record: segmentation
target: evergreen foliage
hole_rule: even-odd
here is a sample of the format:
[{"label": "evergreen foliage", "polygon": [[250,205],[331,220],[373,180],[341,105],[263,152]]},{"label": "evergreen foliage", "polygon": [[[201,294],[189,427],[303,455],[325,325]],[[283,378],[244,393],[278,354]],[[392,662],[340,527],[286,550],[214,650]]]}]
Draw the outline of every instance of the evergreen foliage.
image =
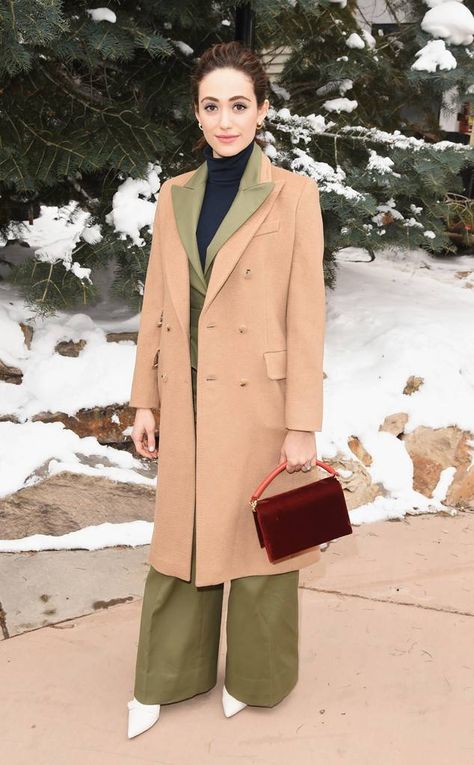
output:
[{"label": "evergreen foliage", "polygon": [[[143,180],[136,199],[155,204],[160,180],[196,166],[202,159],[191,150],[199,134],[191,107],[189,75],[196,56],[214,42],[234,39],[235,2],[196,0],[117,2],[99,11],[82,0],[20,0],[0,3],[0,90],[0,232],[5,240],[27,238],[38,210],[55,205],[72,226],[86,215],[85,228],[63,252],[48,243],[20,265],[13,265],[8,277],[19,286],[33,309],[44,314],[99,299],[92,275],[95,269],[111,261],[115,264],[114,291],[139,309],[151,238],[150,215],[136,237],[118,228],[113,214],[118,192],[130,179]],[[420,21],[428,7],[420,0],[411,3],[413,21],[373,40],[358,27],[355,1],[306,0],[255,0],[257,50],[270,52],[285,47],[290,53],[280,80],[269,92],[271,107],[262,132],[274,161],[298,172],[306,172],[318,180],[325,219],[328,279],[333,277],[332,252],[348,244],[376,249],[387,244],[421,245],[439,253],[453,249],[446,234],[446,192],[463,190],[458,173],[469,157],[465,147],[435,143],[441,136],[437,123],[440,98],[445,89],[456,86],[464,97],[469,88],[473,46],[450,46],[458,62],[455,69],[430,73],[411,70],[416,52],[432,37],[421,31]],[[351,111],[333,111],[326,103],[341,98],[358,103]],[[363,42],[363,47],[349,47],[346,40],[355,32]]]}]

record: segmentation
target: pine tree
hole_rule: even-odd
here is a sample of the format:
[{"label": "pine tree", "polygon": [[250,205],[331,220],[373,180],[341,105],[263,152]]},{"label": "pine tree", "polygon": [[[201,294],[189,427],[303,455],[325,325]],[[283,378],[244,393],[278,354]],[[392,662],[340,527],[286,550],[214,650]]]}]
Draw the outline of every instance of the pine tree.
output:
[{"label": "pine tree", "polygon": [[[11,279],[20,286],[29,305],[43,315],[99,298],[89,271],[112,259],[116,264],[115,291],[138,309],[149,250],[151,226],[142,224],[141,235],[134,240],[117,230],[110,215],[115,194],[127,179],[143,179],[157,171],[164,177],[179,172],[182,164],[194,161],[189,147],[196,136],[190,102],[189,74],[195,54],[218,39],[232,39],[232,5],[183,0],[172,3],[143,0],[138,4],[124,0],[113,11],[106,9],[91,11],[88,2],[73,0],[18,0],[13,4],[3,1],[0,19],[0,73],[2,93],[0,136],[0,225],[4,240],[28,235],[28,226],[19,222],[38,214],[40,206],[57,206],[74,221],[87,211],[87,230],[76,242],[72,252],[56,253],[54,247],[41,247],[40,254],[11,270]],[[156,202],[159,183],[144,192],[151,202]]]},{"label": "pine tree", "polygon": [[[56,0],[18,0],[13,4],[2,1],[0,63],[2,96],[0,159],[0,229],[4,239],[27,237],[28,225],[18,223],[56,206],[77,228],[68,248],[47,243],[10,274],[34,310],[44,314],[100,298],[90,272],[110,260],[116,265],[115,292],[139,309],[150,243],[152,212],[159,192],[160,180],[196,166],[199,161],[191,149],[197,136],[188,80],[196,56],[214,42],[234,39],[235,2],[141,0],[140,5],[124,0],[110,8],[92,10],[87,3]],[[467,148],[438,142],[437,111],[442,92],[454,86],[464,95],[468,90],[473,45],[449,45],[457,60],[457,68],[433,73],[411,69],[417,51],[433,38],[419,26],[427,7],[421,0],[411,2],[411,22],[375,39],[359,27],[354,0],[255,0],[257,51],[290,50],[280,81],[273,84],[269,95],[271,107],[261,135],[268,140],[268,151],[276,163],[317,178],[325,217],[327,276],[333,278],[332,257],[336,249],[349,244],[376,250],[388,244],[426,247],[435,253],[452,250],[446,231],[446,192],[460,190],[459,170],[468,159]],[[137,206],[133,221],[117,214],[123,195]]]},{"label": "pine tree", "polygon": [[[292,52],[285,65],[270,115],[269,138],[275,145],[274,159],[293,170],[307,173],[318,181],[324,211],[328,268],[334,251],[347,245],[365,247],[372,252],[386,246],[424,247],[437,253],[454,251],[446,230],[446,219],[449,213],[445,192],[463,190],[459,171],[469,160],[470,148],[442,140],[439,124],[439,109],[443,94],[449,88],[456,87],[469,99],[469,84],[472,80],[472,46],[455,46],[458,67],[433,73],[412,68],[417,52],[433,38],[421,29],[420,22],[428,8],[423,2],[412,2],[408,21],[402,21],[388,34],[374,36],[365,28],[358,25],[355,1],[347,4],[298,2],[290,13],[282,12],[276,20],[277,37],[283,30]],[[403,10],[406,18],[407,3],[393,7],[394,18]]]}]

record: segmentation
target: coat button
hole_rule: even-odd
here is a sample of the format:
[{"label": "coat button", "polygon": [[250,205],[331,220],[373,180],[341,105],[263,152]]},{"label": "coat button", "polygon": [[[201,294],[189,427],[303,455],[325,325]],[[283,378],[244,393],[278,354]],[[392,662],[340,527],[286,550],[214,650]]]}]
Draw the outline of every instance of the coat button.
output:
[{"label": "coat button", "polygon": [[240,325],[239,327],[239,331],[240,333],[244,333],[247,332],[247,326],[245,325]]},{"label": "coat button", "polygon": [[243,386],[248,384],[248,379],[244,378],[241,378],[240,381],[240,385]]},{"label": "coat button", "polygon": [[169,324],[166,325],[166,330],[169,331],[171,330],[171,328]]},{"label": "coat button", "polygon": [[250,278],[252,273],[251,269],[249,268],[247,268],[244,274],[244,278]]},{"label": "coat button", "polygon": [[166,381],[168,378],[167,373],[161,373],[161,377],[163,381]]}]

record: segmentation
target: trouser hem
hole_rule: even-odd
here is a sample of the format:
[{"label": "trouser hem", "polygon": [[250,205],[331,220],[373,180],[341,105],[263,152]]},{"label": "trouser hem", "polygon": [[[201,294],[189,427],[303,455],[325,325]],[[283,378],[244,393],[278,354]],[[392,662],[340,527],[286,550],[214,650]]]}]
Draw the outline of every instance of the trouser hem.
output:
[{"label": "trouser hem", "polygon": [[279,703],[293,690],[297,683],[298,677],[283,687],[275,689],[271,693],[268,689],[269,684],[268,680],[255,680],[232,673],[231,675],[226,674],[225,681],[225,686],[228,692],[237,699],[249,705],[272,707]]},{"label": "trouser hem", "polygon": [[147,692],[142,692],[140,683],[136,683],[134,689],[134,695],[137,700],[144,704],[169,704],[178,702],[209,691],[217,684],[217,670],[210,670],[206,673],[201,673],[196,679],[196,672],[189,673],[188,678],[184,679],[182,673],[178,676],[173,676],[168,679],[164,678],[161,672],[158,683],[152,680],[147,683],[153,687]]}]

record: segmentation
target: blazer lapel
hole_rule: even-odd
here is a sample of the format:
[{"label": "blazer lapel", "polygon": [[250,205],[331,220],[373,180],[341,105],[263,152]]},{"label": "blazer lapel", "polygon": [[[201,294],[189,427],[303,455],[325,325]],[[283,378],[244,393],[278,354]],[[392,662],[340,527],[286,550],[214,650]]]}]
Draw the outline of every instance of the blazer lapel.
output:
[{"label": "blazer lapel", "polygon": [[190,275],[191,282],[196,289],[205,294],[207,290],[207,285],[202,268],[197,244],[196,231],[205,190],[207,175],[207,163],[203,162],[185,185],[181,186],[176,184],[172,185],[171,190],[175,219],[180,238],[189,260],[192,271]]}]

